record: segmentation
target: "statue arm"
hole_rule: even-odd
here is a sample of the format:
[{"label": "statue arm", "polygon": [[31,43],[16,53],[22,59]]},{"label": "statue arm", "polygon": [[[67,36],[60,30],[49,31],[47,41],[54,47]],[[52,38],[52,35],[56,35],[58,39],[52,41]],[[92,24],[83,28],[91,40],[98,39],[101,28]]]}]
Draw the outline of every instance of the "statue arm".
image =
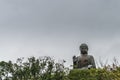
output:
[{"label": "statue arm", "polygon": [[95,61],[93,56],[91,56],[91,63],[94,69],[95,67],[96,69]]},{"label": "statue arm", "polygon": [[73,56],[73,69],[75,69],[78,67],[77,63],[78,65],[78,61],[76,56]]}]

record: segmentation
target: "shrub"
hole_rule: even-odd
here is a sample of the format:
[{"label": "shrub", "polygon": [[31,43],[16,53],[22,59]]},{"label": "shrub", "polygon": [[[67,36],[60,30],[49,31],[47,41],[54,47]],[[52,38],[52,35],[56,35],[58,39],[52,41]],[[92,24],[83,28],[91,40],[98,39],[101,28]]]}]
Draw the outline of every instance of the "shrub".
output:
[{"label": "shrub", "polygon": [[119,67],[118,69],[111,71],[109,71],[105,69],[96,69],[84,70],[74,69],[76,70],[71,70],[68,76],[70,80],[120,80],[120,72]]},{"label": "shrub", "polygon": [[120,80],[120,67],[118,66],[114,67],[115,69],[110,70],[106,67],[103,68],[83,70],[77,69],[70,70],[70,69],[65,67],[64,64],[56,63],[53,58],[48,57],[34,58],[36,57],[32,57],[28,58],[25,62],[24,58],[18,58],[16,62],[17,63],[13,63],[12,61],[7,62],[3,61],[0,62],[0,80]]}]

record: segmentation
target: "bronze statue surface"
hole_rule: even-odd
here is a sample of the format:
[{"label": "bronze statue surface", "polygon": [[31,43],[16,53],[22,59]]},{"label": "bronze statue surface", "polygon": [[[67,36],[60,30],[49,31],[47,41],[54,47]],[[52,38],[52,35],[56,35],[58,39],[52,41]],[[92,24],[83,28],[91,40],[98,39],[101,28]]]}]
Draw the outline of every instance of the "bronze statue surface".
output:
[{"label": "bronze statue surface", "polygon": [[87,44],[84,44],[84,43],[80,45],[79,50],[80,48],[80,54],[82,55],[75,57],[77,56],[73,56],[73,68],[76,69],[83,69],[96,68],[95,61],[94,62],[94,57],[92,55],[88,55],[88,48]]}]

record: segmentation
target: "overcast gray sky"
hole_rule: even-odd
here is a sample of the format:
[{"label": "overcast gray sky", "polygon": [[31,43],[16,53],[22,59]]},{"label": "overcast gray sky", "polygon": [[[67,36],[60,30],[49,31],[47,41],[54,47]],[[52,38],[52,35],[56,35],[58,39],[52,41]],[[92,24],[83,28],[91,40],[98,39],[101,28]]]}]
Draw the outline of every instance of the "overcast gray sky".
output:
[{"label": "overcast gray sky", "polygon": [[110,59],[114,57],[119,58],[120,54],[120,4],[120,0],[0,0],[0,57],[1,55],[0,60],[14,60],[19,57],[40,56],[51,56],[57,59],[64,59],[66,60],[68,65],[72,64],[72,56],[75,55],[79,55],[79,50],[78,48],[81,43],[87,43],[89,46],[89,54],[93,55],[95,57],[96,61],[98,61],[100,57],[104,60],[106,59]]}]

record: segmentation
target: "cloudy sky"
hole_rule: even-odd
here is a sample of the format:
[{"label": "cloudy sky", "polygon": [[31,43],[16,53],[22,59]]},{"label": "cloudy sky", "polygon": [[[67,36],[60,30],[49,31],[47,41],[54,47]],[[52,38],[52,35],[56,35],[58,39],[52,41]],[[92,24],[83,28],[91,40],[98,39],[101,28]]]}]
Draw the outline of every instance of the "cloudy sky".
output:
[{"label": "cloudy sky", "polygon": [[[89,46],[89,54],[93,55],[97,61],[101,58],[102,60],[111,59],[114,57],[119,58],[120,54],[120,0],[0,0],[0,61],[3,60],[7,61],[8,60],[15,60],[19,57],[40,56],[51,56],[58,60],[60,59],[64,59],[68,62],[65,64],[69,65],[72,64],[72,56],[75,55],[79,55],[79,50],[78,48],[81,43],[87,43]],[[112,62],[112,60],[109,61]]]}]

